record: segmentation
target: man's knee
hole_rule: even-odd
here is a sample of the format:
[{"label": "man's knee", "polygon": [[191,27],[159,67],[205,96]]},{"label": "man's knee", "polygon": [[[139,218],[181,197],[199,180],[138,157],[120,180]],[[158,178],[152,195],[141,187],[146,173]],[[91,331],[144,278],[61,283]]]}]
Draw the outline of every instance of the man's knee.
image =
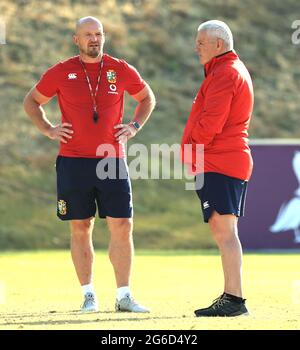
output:
[{"label": "man's knee", "polygon": [[119,240],[127,240],[131,239],[132,235],[132,231],[133,225],[132,218],[124,218],[112,219],[112,217],[109,221],[109,225],[111,233],[111,235],[115,238]]},{"label": "man's knee", "polygon": [[228,241],[232,239],[236,236],[237,232],[237,220],[235,216],[233,215],[221,215],[216,212],[214,212],[209,220],[209,222],[210,228],[215,240],[218,242],[224,242]]},{"label": "man's knee", "polygon": [[131,233],[133,225],[132,220],[133,219],[127,218],[123,218],[118,220],[120,221],[117,223],[117,227],[118,231],[123,233],[124,235],[128,235],[128,237]]},{"label": "man's knee", "polygon": [[90,234],[91,234],[93,228],[94,222],[94,218],[88,218],[90,219],[78,220],[72,220],[70,224],[71,228],[71,234],[78,237],[81,236],[86,236]]}]

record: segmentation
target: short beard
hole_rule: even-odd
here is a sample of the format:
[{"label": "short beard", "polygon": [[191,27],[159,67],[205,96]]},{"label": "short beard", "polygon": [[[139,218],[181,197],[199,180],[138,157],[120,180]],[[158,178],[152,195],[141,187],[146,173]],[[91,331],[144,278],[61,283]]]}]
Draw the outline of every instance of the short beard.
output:
[{"label": "short beard", "polygon": [[100,55],[100,47],[99,49],[89,48],[87,52],[87,54],[89,57],[96,58]]},{"label": "short beard", "polygon": [[81,49],[80,51],[86,55],[92,58],[96,58],[100,55],[101,51],[100,48],[88,48],[87,50]]}]

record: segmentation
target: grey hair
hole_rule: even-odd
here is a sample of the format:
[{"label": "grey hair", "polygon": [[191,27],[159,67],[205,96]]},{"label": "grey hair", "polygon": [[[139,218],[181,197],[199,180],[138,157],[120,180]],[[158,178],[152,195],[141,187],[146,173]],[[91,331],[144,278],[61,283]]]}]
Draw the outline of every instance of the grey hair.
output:
[{"label": "grey hair", "polygon": [[233,36],[231,31],[227,24],[221,21],[217,20],[211,20],[203,23],[199,25],[198,30],[198,32],[203,31],[207,31],[211,36],[222,39],[225,43],[226,49],[231,50],[233,49]]}]

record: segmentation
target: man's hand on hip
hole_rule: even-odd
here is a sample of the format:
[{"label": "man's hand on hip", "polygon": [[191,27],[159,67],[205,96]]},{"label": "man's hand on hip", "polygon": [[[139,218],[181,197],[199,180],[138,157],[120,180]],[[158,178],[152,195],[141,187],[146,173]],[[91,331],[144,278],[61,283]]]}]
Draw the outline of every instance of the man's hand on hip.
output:
[{"label": "man's hand on hip", "polygon": [[58,140],[64,143],[67,143],[69,138],[70,139],[72,138],[73,130],[71,129],[72,125],[68,123],[62,123],[62,124],[54,126],[51,126],[45,133],[45,135],[51,139],[56,140]]},{"label": "man's hand on hip", "polygon": [[114,126],[115,129],[120,129],[114,136],[116,137],[118,142],[125,143],[136,135],[137,131],[137,129],[131,124],[119,124]]}]

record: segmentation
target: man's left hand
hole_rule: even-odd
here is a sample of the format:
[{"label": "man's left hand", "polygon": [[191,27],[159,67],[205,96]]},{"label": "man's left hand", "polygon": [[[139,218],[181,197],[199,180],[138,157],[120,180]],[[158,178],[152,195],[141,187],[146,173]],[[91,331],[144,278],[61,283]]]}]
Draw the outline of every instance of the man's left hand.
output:
[{"label": "man's left hand", "polygon": [[137,131],[135,127],[131,124],[119,124],[114,126],[115,129],[120,129],[114,136],[116,137],[118,142],[125,143],[130,139],[136,135]]}]

